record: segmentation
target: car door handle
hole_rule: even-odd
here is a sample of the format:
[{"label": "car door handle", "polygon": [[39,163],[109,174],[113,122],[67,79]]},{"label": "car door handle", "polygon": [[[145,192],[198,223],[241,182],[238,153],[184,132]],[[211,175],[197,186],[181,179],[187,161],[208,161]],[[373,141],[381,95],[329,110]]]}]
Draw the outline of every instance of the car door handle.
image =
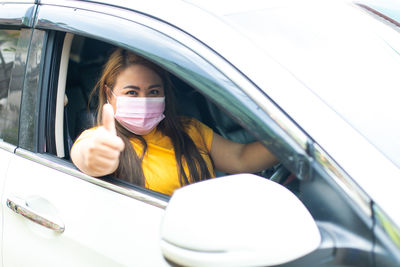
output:
[{"label": "car door handle", "polygon": [[57,218],[52,218],[52,216],[42,214],[41,212],[37,212],[30,208],[26,202],[22,199],[14,197],[9,197],[6,204],[11,210],[18,214],[19,214],[32,221],[58,233],[63,233],[65,229],[64,224]]}]

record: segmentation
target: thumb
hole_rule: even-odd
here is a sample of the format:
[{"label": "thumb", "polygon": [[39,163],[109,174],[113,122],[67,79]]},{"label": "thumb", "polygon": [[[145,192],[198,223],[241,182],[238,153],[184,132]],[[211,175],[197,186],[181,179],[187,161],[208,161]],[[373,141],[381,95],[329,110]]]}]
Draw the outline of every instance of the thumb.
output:
[{"label": "thumb", "polygon": [[113,108],[111,104],[106,103],[106,104],[103,105],[102,122],[104,128],[108,131],[115,135],[116,135],[116,130],[115,126],[114,113]]}]

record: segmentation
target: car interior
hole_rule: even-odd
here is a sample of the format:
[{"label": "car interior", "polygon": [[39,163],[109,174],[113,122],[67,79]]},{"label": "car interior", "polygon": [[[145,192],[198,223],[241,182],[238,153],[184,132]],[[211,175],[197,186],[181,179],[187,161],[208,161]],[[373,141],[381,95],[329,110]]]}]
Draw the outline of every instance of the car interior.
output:
[{"label": "car interior", "polygon": [[[61,70],[59,80],[58,91],[65,90],[65,94],[58,94],[58,98],[57,103],[64,103],[64,112],[60,115],[56,115],[56,121],[60,119],[63,123],[56,123],[56,138],[61,138],[62,142],[57,147],[57,156],[70,161],[69,153],[74,141],[85,129],[89,129],[95,125],[96,121],[97,96],[91,93],[98,79],[101,74],[102,68],[109,56],[116,47],[108,43],[89,38],[76,35],[67,34],[64,42],[60,70],[67,69],[65,82],[62,81],[63,77]],[[195,89],[174,74],[170,73],[170,78],[172,82],[175,93],[178,113],[183,116],[194,117],[214,130],[215,132],[224,137],[239,143],[249,143],[255,141],[254,137],[233,119]],[[291,176],[289,171],[278,165],[270,169],[266,170],[256,174],[287,185],[293,183],[295,177]],[[218,172],[216,176],[222,176],[227,174]],[[63,58],[68,58],[68,60],[63,61]],[[65,88],[61,85],[63,83],[65,84]]]}]

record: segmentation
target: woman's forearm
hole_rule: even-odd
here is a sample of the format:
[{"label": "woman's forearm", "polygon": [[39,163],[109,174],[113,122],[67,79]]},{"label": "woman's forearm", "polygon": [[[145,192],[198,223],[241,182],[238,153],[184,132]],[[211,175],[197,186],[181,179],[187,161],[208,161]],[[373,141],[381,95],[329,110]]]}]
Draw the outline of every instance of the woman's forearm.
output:
[{"label": "woman's forearm", "polygon": [[247,172],[254,173],[269,168],[278,162],[275,156],[263,145],[259,142],[255,142],[248,144],[242,144],[231,141],[220,136],[214,133],[211,149],[211,154],[216,170],[228,173],[236,173]]},{"label": "woman's forearm", "polygon": [[261,171],[262,170],[267,169],[278,163],[278,159],[260,142],[255,142],[244,145],[239,161],[243,163],[239,166],[242,168],[239,172],[248,172],[252,173]]}]

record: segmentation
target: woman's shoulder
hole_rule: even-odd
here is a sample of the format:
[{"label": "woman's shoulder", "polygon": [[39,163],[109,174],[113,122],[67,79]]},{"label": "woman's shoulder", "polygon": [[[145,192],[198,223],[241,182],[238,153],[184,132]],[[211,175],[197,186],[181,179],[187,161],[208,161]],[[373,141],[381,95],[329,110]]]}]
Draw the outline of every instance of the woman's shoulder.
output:
[{"label": "woman's shoulder", "polygon": [[207,148],[210,151],[213,134],[213,130],[205,124],[195,118],[189,117],[183,117],[183,116],[180,118],[186,132],[192,139],[197,145],[204,144]]},{"label": "woman's shoulder", "polygon": [[192,117],[182,116],[181,115],[180,119],[183,126],[186,130],[195,130],[210,129],[210,130],[212,129],[205,124],[197,119]]}]

